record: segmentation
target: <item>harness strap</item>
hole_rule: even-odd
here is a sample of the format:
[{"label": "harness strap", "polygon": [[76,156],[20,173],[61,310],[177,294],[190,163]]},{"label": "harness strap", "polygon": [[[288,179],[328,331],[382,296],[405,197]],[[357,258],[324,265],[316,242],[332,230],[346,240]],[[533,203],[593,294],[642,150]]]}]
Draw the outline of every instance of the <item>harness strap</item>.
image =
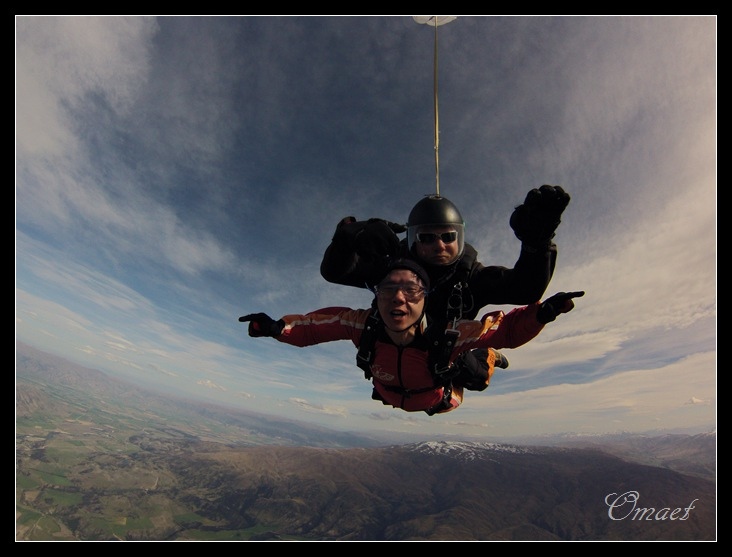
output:
[{"label": "harness strap", "polygon": [[[435,385],[419,389],[405,389],[394,386],[382,385],[385,389],[408,397],[412,395],[430,391],[438,385],[443,385],[443,394],[441,402],[424,411],[430,416],[449,408],[452,395],[452,381],[446,375],[450,367],[450,357],[459,336],[459,331],[452,329],[444,329],[438,325],[441,334],[436,338],[432,339],[429,349],[429,355],[430,369],[436,381]],[[375,357],[375,345],[382,322],[376,309],[366,318],[356,357],[357,366],[362,369],[367,380],[372,379],[371,365]]]},{"label": "harness strap", "polygon": [[459,336],[459,331],[452,329],[445,329],[439,337],[432,340],[432,344],[430,348],[430,359],[431,371],[438,381],[445,382],[450,380],[444,376],[450,368],[450,358],[456,343]]},{"label": "harness strap", "polygon": [[448,320],[456,321],[462,317],[463,310],[462,287],[462,283],[458,282],[454,285],[447,302],[447,307],[446,316]]},{"label": "harness strap", "polygon": [[359,348],[356,357],[357,366],[363,370],[366,379],[371,379],[372,375],[371,370],[371,364],[375,356],[375,346],[379,329],[380,319],[375,309],[366,320],[359,345]]}]

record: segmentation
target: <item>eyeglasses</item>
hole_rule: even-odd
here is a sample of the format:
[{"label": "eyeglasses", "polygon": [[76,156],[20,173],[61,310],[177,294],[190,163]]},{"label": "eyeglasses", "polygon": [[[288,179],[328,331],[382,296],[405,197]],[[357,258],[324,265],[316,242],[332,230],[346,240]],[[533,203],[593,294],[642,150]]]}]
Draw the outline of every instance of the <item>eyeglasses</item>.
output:
[{"label": "eyeglasses", "polygon": [[417,233],[416,237],[417,237],[418,242],[425,244],[431,244],[435,243],[439,238],[443,243],[448,244],[455,242],[457,239],[457,231],[450,231],[452,232],[436,233]]},{"label": "eyeglasses", "polygon": [[399,290],[403,292],[406,300],[409,302],[416,302],[423,298],[426,293],[423,287],[414,283],[384,283],[376,286],[376,295],[381,298],[391,298],[396,295]]}]

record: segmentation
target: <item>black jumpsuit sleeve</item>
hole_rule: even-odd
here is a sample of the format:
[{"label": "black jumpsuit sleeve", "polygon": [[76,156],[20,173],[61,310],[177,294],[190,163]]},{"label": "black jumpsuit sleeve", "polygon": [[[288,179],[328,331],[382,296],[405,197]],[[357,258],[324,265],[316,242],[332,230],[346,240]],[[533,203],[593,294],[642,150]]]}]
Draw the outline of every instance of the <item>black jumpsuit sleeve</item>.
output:
[{"label": "black jumpsuit sleeve", "polygon": [[476,307],[507,304],[516,305],[527,305],[539,301],[545,292],[553,275],[557,258],[557,247],[552,241],[544,247],[537,249],[523,245],[518,259],[513,268],[509,268],[498,266],[486,266],[476,261],[469,281],[471,291],[475,297]]},{"label": "black jumpsuit sleeve", "polygon": [[359,274],[358,267],[359,259],[357,254],[347,241],[338,241],[334,238],[325,251],[320,267],[320,271],[323,278],[328,282],[350,286],[364,287],[366,282]]}]

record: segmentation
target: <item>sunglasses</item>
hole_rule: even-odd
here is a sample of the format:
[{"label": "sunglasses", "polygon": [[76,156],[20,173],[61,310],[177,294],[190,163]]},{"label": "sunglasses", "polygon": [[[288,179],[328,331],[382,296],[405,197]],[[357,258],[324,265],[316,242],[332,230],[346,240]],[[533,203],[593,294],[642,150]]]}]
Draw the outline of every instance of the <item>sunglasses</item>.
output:
[{"label": "sunglasses", "polygon": [[387,282],[380,284],[376,287],[376,295],[381,298],[391,298],[395,296],[400,289],[403,292],[406,300],[410,302],[416,302],[423,298],[426,293],[424,288],[416,284],[403,284]]},{"label": "sunglasses", "polygon": [[417,233],[416,237],[417,237],[418,242],[425,244],[431,244],[435,243],[439,239],[445,244],[449,244],[455,242],[457,238],[457,233],[458,232],[454,231],[437,234],[438,233]]}]

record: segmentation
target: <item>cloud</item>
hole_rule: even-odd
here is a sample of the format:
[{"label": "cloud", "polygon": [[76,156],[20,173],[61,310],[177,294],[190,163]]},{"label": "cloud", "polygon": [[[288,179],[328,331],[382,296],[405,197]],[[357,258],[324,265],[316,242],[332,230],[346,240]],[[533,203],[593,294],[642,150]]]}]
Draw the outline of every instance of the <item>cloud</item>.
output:
[{"label": "cloud", "polygon": [[300,350],[246,337],[235,317],[247,312],[296,313],[333,305],[368,308],[372,297],[364,290],[325,283],[317,268],[338,220],[347,215],[404,221],[414,201],[434,188],[433,68],[431,34],[408,16],[366,18],[30,17],[16,17],[16,336],[29,344],[138,381],[152,381],[156,386],[284,413],[293,418],[345,421],[355,429],[380,427],[447,433],[452,427],[475,432],[572,428],[615,428],[708,419],[715,404],[716,342],[716,17],[462,17],[441,29],[441,190],[464,210],[468,236],[484,264],[512,266],[521,246],[508,225],[509,214],[531,188],[546,183],[563,184],[573,197],[557,231],[558,265],[547,293],[583,289],[588,293],[527,345],[508,352],[511,368],[495,376],[488,394],[471,394],[455,416],[432,418],[375,406],[347,341]]},{"label": "cloud", "polygon": [[307,412],[311,412],[329,415],[332,416],[346,417],[348,414],[348,410],[344,407],[338,407],[326,406],[319,404],[310,404],[307,400],[300,398],[293,398],[289,398],[289,402],[294,405]]},{"label": "cloud", "polygon": [[222,391],[226,391],[227,389],[209,380],[198,380],[197,384],[205,387],[211,389]]}]

